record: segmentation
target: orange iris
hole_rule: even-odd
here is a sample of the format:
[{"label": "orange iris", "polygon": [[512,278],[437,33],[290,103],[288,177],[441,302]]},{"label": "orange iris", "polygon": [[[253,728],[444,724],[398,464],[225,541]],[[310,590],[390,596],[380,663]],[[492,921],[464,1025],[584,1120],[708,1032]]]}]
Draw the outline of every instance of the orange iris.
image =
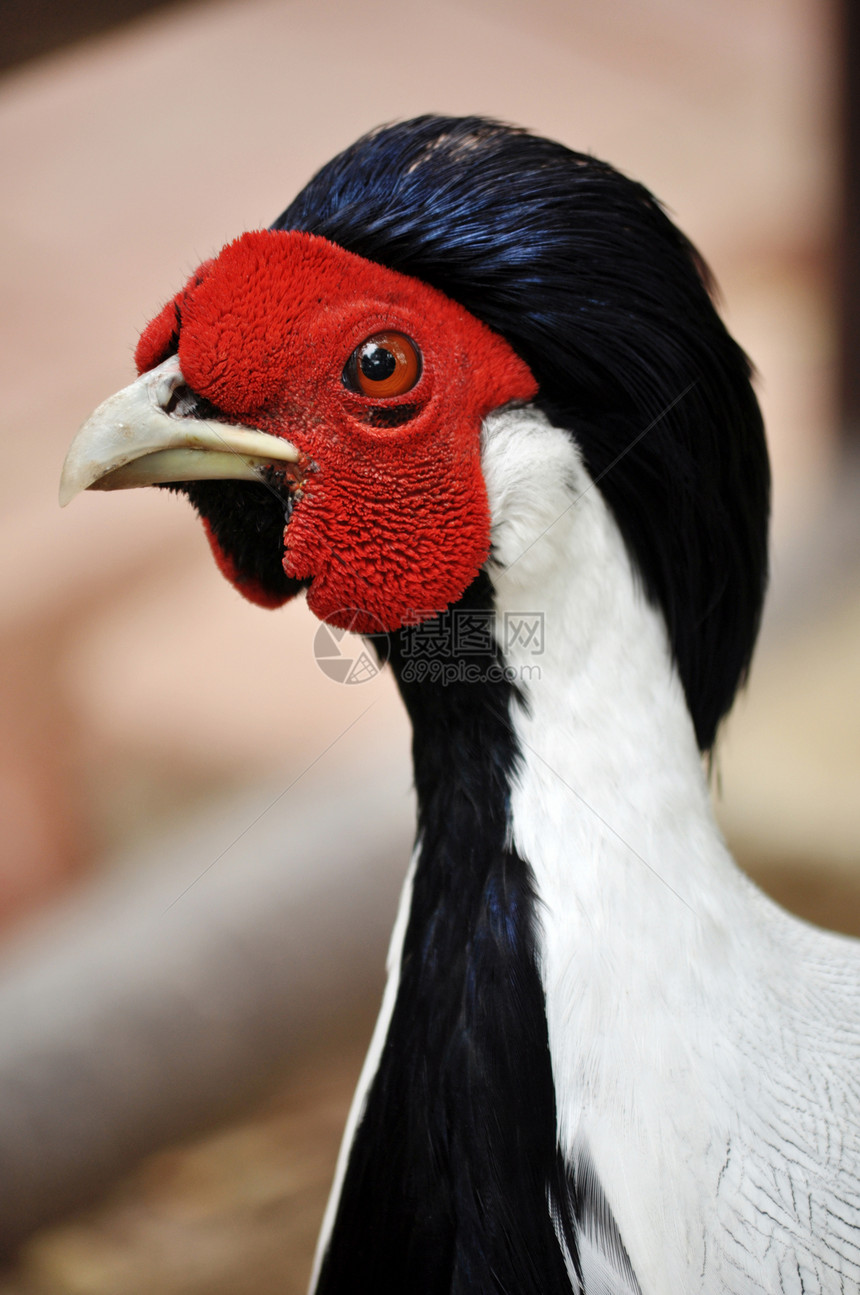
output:
[{"label": "orange iris", "polygon": [[421,373],[421,358],[417,345],[404,334],[392,331],[374,334],[359,346],[353,353],[345,369],[345,378],[347,385],[367,396],[382,398],[399,396],[409,391],[416,385]]}]

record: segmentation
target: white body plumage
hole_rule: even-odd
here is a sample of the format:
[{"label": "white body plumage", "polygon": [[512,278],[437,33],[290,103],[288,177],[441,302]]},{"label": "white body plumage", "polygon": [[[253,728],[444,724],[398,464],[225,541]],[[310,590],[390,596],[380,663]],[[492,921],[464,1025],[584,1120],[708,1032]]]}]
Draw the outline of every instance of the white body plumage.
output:
[{"label": "white body plumage", "polygon": [[[541,968],[557,1099],[559,1144],[573,1166],[584,1150],[590,1156],[644,1294],[847,1291],[860,1286],[860,943],[809,926],[772,903],[735,867],[713,819],[706,780],[660,613],[646,602],[608,508],[584,471],[571,438],[529,410],[501,414],[488,421],[483,465],[494,519],[494,579],[499,613],[543,611],[545,651],[539,659],[515,638],[506,650],[528,704],[513,716],[524,759],[511,804],[514,844],[535,872],[539,905]],[[600,1248],[599,1228],[592,1246],[582,1237],[586,1292],[619,1289],[588,1280],[589,1254]]]}]

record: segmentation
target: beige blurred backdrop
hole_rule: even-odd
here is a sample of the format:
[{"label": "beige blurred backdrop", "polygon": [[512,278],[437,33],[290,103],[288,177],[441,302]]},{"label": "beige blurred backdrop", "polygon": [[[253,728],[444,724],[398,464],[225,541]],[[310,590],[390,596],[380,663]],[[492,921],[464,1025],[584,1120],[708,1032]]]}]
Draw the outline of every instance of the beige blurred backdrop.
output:
[{"label": "beige blurred backdrop", "polygon": [[[9,947],[19,948],[66,903],[85,904],[92,889],[175,846],[186,826],[215,819],[222,835],[175,881],[175,893],[216,886],[233,842],[277,798],[287,834],[314,804],[313,833],[349,871],[351,840],[375,826],[354,809],[340,822],[341,789],[359,768],[383,784],[357,801],[405,795],[409,733],[387,675],[350,689],[328,679],[313,658],[315,623],[301,604],[271,614],[244,603],[219,575],[188,505],[155,491],[85,496],[61,513],[55,497],[65,447],[91,408],[133,376],[132,353],[139,330],[199,262],[244,229],[266,226],[330,155],[376,123],[428,111],[497,115],[596,154],[649,185],[701,250],[718,278],[728,325],[756,362],[774,469],[774,602],[749,688],[721,743],[715,781],[721,819],[740,857],[776,894],[820,920],[856,931],[860,857],[860,573],[852,548],[858,499],[839,449],[833,395],[832,252],[836,175],[834,72],[838,40],[831,5],[813,0],[529,0],[361,0],[236,0],[172,7],[6,73],[0,82],[1,282],[0,650],[2,674],[0,917]],[[25,1266],[9,1274],[7,1291],[172,1290],[170,1275],[135,1283],[112,1249],[112,1268],[92,1237],[104,1221],[31,1244]],[[318,1205],[312,1204],[295,1260],[279,1255],[272,1291],[301,1288]],[[326,1126],[331,1148],[351,1079],[350,1061]],[[187,1249],[178,1289],[216,1291],[219,1278],[188,1276]],[[270,1290],[259,1273],[246,1287],[233,1274],[224,1290]],[[335,909],[345,894],[334,872],[324,903]],[[301,1098],[310,1103],[323,1082],[315,1071]],[[329,1169],[314,1178],[317,1203]],[[313,1117],[289,1116],[306,1131]]]}]

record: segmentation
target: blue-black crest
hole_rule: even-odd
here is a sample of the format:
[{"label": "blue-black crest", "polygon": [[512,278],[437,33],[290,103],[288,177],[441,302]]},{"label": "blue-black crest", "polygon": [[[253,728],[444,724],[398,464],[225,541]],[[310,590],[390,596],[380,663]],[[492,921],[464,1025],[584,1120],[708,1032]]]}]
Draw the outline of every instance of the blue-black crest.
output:
[{"label": "blue-black crest", "polygon": [[431,283],[501,334],[528,363],[541,388],[537,401],[554,423],[570,430],[616,519],[649,597],[661,607],[700,746],[707,750],[747,671],[760,621],[766,578],[770,478],[763,428],[746,357],[727,332],[713,305],[709,272],[698,254],[648,191],[604,163],[513,127],[482,119],[427,116],[374,130],[322,168],[273,226],[311,231],[371,260]]}]

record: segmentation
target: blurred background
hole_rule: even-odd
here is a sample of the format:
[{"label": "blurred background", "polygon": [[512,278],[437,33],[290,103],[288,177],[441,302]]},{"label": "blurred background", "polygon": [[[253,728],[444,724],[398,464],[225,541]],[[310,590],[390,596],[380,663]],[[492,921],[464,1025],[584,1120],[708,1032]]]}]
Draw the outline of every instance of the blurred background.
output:
[{"label": "blurred background", "polygon": [[384,951],[412,835],[408,731],[388,675],[344,685],[313,655],[317,625],[301,604],[274,614],[246,605],[218,574],[190,508],[156,491],[85,496],[61,514],[55,498],[63,454],[77,426],[106,395],[129,382],[138,331],[198,263],[242,230],[267,225],[322,162],[374,124],[427,111],[497,115],[601,156],[651,187],[713,266],[729,326],[756,363],[774,467],[773,584],[752,680],[722,736],[713,780],[719,815],[737,858],[782,903],[821,924],[860,935],[860,380],[853,364],[860,338],[860,291],[855,10],[828,0],[434,0],[216,0],[194,3],[6,1],[0,8],[0,241],[3,476],[0,480],[0,1240],[0,1295],[289,1292],[303,1290],[343,1121],[381,989]]}]

